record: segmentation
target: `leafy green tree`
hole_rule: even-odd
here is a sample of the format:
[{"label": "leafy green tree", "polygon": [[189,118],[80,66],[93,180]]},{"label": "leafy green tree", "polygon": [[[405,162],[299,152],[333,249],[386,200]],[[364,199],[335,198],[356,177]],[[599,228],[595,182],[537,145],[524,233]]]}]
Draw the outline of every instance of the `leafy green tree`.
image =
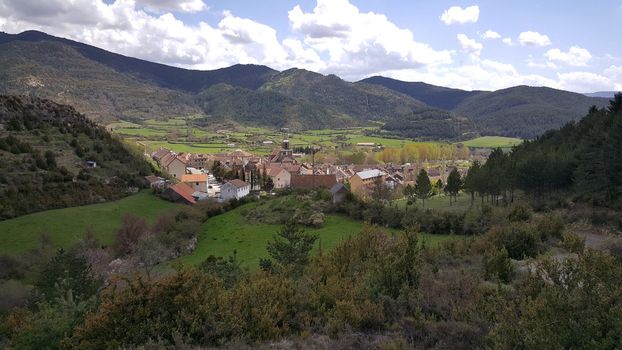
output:
[{"label": "leafy green tree", "polygon": [[417,177],[416,182],[414,188],[414,193],[417,198],[421,199],[424,207],[425,207],[425,200],[432,196],[432,185],[429,178],[426,170],[422,168]]},{"label": "leafy green tree", "polygon": [[273,237],[273,240],[268,242],[267,246],[267,250],[270,255],[276,262],[285,267],[292,267],[295,271],[299,272],[308,264],[310,253],[318,236],[314,234],[307,233],[293,222],[288,222],[283,226],[278,234]]},{"label": "leafy green tree", "polygon": [[460,174],[455,167],[450,173],[447,180],[447,184],[445,188],[445,192],[449,194],[450,200],[450,206],[452,203],[452,198],[456,199],[457,196],[463,185],[462,179]]}]

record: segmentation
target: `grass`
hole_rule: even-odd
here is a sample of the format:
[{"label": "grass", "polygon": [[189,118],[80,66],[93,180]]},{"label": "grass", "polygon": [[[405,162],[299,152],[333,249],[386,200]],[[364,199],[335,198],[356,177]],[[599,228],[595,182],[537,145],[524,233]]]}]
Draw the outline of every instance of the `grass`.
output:
[{"label": "grass", "polygon": [[[449,202],[449,197],[445,196],[434,196],[430,198],[425,201],[425,209],[431,209],[443,211],[465,211],[469,209],[471,205],[471,199],[469,195],[465,194],[461,194],[457,197],[457,201],[452,203],[451,206]],[[396,205],[400,208],[403,208],[407,206],[407,202],[405,198],[400,200],[396,201]],[[419,199],[414,205],[420,208],[423,208],[422,202]],[[479,203],[476,200],[475,204]]]},{"label": "grass", "polygon": [[41,234],[44,233],[50,236],[52,245],[57,248],[69,248],[81,238],[87,228],[91,229],[96,238],[103,244],[112,244],[114,232],[121,226],[121,219],[128,214],[137,215],[153,223],[160,213],[173,209],[180,206],[155,197],[148,189],[136,194],[113,202],[53,210],[31,214],[0,222],[0,253],[17,254],[22,253],[37,246]]},{"label": "grass", "polygon": [[[247,221],[240,213],[243,207],[255,204],[251,203],[210,219],[204,225],[194,252],[179,259],[183,264],[198,264],[205,260],[210,255],[226,257],[232,255],[235,251],[242,264],[252,270],[256,269],[261,258],[265,258],[269,256],[266,250],[267,243],[280,229],[281,225],[267,224],[259,224]],[[306,228],[306,232],[313,232],[319,236],[315,249],[321,244],[324,250],[329,250],[333,248],[350,235],[359,233],[364,227],[365,223],[340,215],[327,215],[324,226],[318,229]],[[456,236],[423,234],[422,236],[428,245],[435,245],[450,238]],[[388,229],[392,234],[399,231]]]},{"label": "grass", "polygon": [[505,137],[495,136],[486,136],[480,137],[467,141],[461,143],[465,145],[465,146],[473,148],[498,148],[496,147],[505,148],[510,148],[519,144],[522,143],[523,140],[516,138]]}]

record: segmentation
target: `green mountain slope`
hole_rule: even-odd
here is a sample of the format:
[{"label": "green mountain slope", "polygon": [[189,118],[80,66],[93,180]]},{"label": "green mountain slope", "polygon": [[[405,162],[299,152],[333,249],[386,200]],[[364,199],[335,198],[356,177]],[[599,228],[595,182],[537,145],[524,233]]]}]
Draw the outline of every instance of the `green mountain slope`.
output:
[{"label": "green mountain slope", "polygon": [[199,113],[191,96],[182,92],[161,88],[152,84],[143,83],[129,76],[86,58],[70,46],[55,42],[33,42],[13,41],[0,45],[0,94],[17,94],[30,95],[51,99],[59,103],[69,104],[93,119],[104,122],[121,119],[164,117]]},{"label": "green mountain slope", "polygon": [[565,91],[542,87],[517,86],[512,88],[478,94],[461,102],[453,111],[469,118],[475,125],[481,134],[506,136],[524,138],[532,138],[542,134],[547,130],[558,128],[571,121],[577,120],[584,116],[592,104],[602,108],[608,104],[608,100],[588,97],[581,94]]},{"label": "green mountain slope", "polygon": [[[128,150],[119,139],[112,137],[106,130],[75,111],[73,107],[57,104],[51,101],[32,97],[0,95],[0,220],[36,211],[101,202],[120,198],[130,193],[130,187],[144,187],[143,176],[152,173],[149,164],[140,156]],[[86,161],[96,161],[96,168],[88,167]]]},{"label": "green mountain slope", "polygon": [[361,80],[361,82],[383,86],[398,92],[405,94],[426,104],[433,107],[446,110],[450,110],[454,108],[465,99],[469,97],[475,96],[483,91],[467,91],[458,89],[454,89],[428,84],[421,82],[407,82],[380,76],[375,76]]},{"label": "green mountain slope", "polygon": [[228,120],[248,125],[275,127],[287,127],[297,129],[315,129],[341,127],[357,125],[356,120],[350,116],[332,108],[304,100],[295,98],[271,90],[261,90],[257,91],[223,84],[218,84],[198,94],[196,98],[197,103],[208,116],[207,120],[224,121]]},{"label": "green mountain slope", "polygon": [[301,100],[305,100],[319,105],[326,106],[350,116],[355,120],[364,121],[372,120],[377,121],[388,121],[405,116],[415,111],[430,108],[423,103],[407,96],[379,86],[361,83],[349,83],[334,75],[327,76],[301,69],[289,69],[274,76],[258,90],[263,91],[277,92]]},{"label": "green mountain slope", "polygon": [[26,31],[19,34],[9,34],[0,32],[0,44],[13,41],[30,42],[52,42],[59,43],[74,49],[86,58],[121,73],[127,74],[141,81],[171,89],[195,93],[219,83],[225,83],[235,86],[256,89],[264,83],[277,72],[269,67],[257,65],[234,65],[230,67],[208,71],[190,70],[166,65],[121,55],[79,42],[53,36],[37,31]]}]

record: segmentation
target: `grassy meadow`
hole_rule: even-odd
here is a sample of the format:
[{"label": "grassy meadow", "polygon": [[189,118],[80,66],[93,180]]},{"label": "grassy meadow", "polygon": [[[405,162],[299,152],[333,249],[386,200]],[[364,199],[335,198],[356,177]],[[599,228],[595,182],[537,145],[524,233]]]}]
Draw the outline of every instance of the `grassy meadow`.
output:
[{"label": "grassy meadow", "polygon": [[121,225],[122,218],[127,215],[132,214],[143,218],[153,223],[159,214],[180,206],[156,197],[148,190],[144,190],[139,193],[113,202],[45,211],[22,216],[10,220],[0,221],[0,254],[20,254],[39,245],[41,233],[49,236],[54,247],[69,248],[79,240],[87,229],[91,230],[101,244],[112,244],[114,233]]},{"label": "grassy meadow", "polygon": [[[255,204],[251,203],[210,219],[204,224],[201,232],[198,237],[198,241],[195,251],[189,255],[182,257],[177,261],[187,264],[199,264],[211,255],[225,257],[232,255],[235,251],[243,266],[256,269],[261,258],[269,257],[266,248],[267,243],[280,229],[281,225],[250,222],[240,214],[243,208]],[[320,244],[325,251],[334,247],[349,236],[360,232],[364,227],[366,223],[343,216],[330,214],[326,216],[324,226],[320,228],[304,228],[308,232],[313,232],[319,236],[315,249],[317,250]],[[451,238],[458,236],[422,234],[422,239],[429,245],[434,245]],[[386,229],[393,233],[400,232],[396,230]]]},{"label": "grassy meadow", "polygon": [[510,148],[519,144],[522,143],[523,140],[516,138],[505,137],[497,136],[483,136],[485,137],[480,137],[470,140],[461,143],[464,145],[471,148]]}]

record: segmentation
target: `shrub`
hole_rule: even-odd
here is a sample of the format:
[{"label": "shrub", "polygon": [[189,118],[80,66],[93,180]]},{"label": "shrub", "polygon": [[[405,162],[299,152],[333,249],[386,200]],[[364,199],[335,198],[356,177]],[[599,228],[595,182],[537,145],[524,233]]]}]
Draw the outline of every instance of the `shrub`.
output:
[{"label": "shrub", "polygon": [[582,254],[585,248],[585,239],[584,239],[573,233],[569,232],[564,232],[562,236],[562,243],[564,248],[573,253]]},{"label": "shrub", "polygon": [[508,220],[511,222],[525,222],[530,220],[532,216],[532,212],[530,207],[528,205],[524,204],[517,204],[512,207],[512,208],[508,216]]},{"label": "shrub", "polygon": [[538,239],[532,226],[525,223],[510,223],[510,224],[499,226],[495,226],[489,233],[491,236],[497,247],[506,249],[509,257],[513,259],[521,260],[527,257],[535,257],[538,251],[537,246]]},{"label": "shrub", "polygon": [[557,238],[561,238],[564,231],[564,223],[562,218],[560,214],[554,213],[548,213],[539,218],[536,222],[536,229],[540,236],[544,240],[550,237]]},{"label": "shrub", "polygon": [[499,250],[487,251],[484,255],[483,260],[485,276],[486,279],[491,279],[498,280],[504,283],[508,283],[511,281],[514,274],[514,268],[509,257],[508,251],[503,247]]}]

